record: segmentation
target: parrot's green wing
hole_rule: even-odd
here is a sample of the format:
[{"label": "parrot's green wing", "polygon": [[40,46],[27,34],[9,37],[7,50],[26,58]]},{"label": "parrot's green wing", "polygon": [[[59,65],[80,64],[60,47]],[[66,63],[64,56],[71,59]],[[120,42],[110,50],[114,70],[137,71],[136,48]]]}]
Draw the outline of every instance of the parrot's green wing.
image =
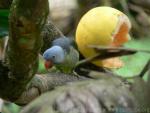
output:
[{"label": "parrot's green wing", "polygon": [[76,65],[79,60],[79,55],[78,51],[71,46],[70,49],[69,55],[68,52],[65,59],[65,61],[61,64],[55,66],[60,70],[62,70],[60,71],[64,73],[68,73],[68,74],[73,72],[74,69]]},{"label": "parrot's green wing", "polygon": [[9,13],[9,9],[0,9],[0,38],[4,36],[8,35],[8,29],[9,25],[8,20]]}]

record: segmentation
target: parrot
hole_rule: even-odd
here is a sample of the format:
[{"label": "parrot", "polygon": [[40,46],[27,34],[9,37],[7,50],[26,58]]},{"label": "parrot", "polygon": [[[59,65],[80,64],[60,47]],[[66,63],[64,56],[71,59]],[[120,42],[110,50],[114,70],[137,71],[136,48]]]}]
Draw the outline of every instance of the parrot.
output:
[{"label": "parrot", "polygon": [[[93,8],[83,15],[80,20],[77,26],[76,32],[75,41],[77,45],[78,49],[83,56],[85,58],[89,58],[96,55],[99,51],[91,46],[95,45],[93,46],[112,47],[120,47],[131,39],[130,38],[129,32],[131,28],[131,23],[129,19],[125,14],[118,10],[114,8],[106,6],[101,6]],[[115,68],[119,68],[123,66],[123,62],[117,57],[112,57],[114,58],[103,59],[105,60],[100,59],[94,60],[90,62],[95,65],[95,66],[108,68],[110,69]],[[103,52],[100,53],[103,54]]]},{"label": "parrot", "polygon": [[72,73],[76,65],[76,64],[79,60],[79,55],[78,51],[74,48],[73,40],[64,36],[65,37],[60,37],[52,41],[51,47],[46,50],[43,54],[43,58],[45,59],[45,68],[48,69],[52,67],[53,65],[59,70],[64,73],[70,74],[71,73]]}]

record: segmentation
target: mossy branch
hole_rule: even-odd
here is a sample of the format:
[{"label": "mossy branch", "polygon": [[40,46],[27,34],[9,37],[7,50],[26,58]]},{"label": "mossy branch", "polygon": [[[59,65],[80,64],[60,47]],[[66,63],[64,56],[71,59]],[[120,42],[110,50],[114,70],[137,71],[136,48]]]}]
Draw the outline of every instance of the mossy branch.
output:
[{"label": "mossy branch", "polygon": [[41,32],[46,20],[49,11],[48,4],[48,0],[36,0],[26,1],[18,0],[14,0],[12,4],[11,11],[9,19],[9,23],[10,25],[8,46],[6,54],[6,61],[7,61],[5,65],[8,66],[9,71],[6,75],[5,77],[1,76],[1,83],[0,88],[4,90],[0,92],[1,97],[8,100],[15,101],[22,93],[25,89],[28,82],[32,79],[35,74],[37,70],[38,64],[38,54],[39,54],[42,43],[42,39],[40,36]]}]

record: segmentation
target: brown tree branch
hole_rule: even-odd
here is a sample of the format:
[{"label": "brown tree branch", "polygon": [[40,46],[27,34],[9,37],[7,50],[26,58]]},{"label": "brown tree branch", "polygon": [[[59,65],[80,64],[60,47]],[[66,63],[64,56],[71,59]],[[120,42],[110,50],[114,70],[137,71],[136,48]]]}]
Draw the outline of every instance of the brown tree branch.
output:
[{"label": "brown tree branch", "polygon": [[62,32],[48,19],[46,24],[45,24],[43,29],[41,35],[43,39],[43,45],[41,49],[42,54],[46,49],[50,47],[51,42],[57,38],[62,37],[64,36]]},{"label": "brown tree branch", "polygon": [[55,87],[69,84],[73,82],[81,81],[86,80],[90,80],[84,77],[80,77],[73,75],[68,75],[61,73],[49,73],[51,74],[43,75],[36,75],[29,84],[25,91],[22,94],[18,99],[18,100],[15,101],[16,104],[21,105],[25,105],[27,104],[37,97],[44,93],[48,91],[51,91],[56,88]]},{"label": "brown tree branch", "polygon": [[91,80],[69,85],[64,87],[57,88],[53,91],[47,93],[43,95],[34,101],[26,107],[25,107],[21,113],[28,113],[32,112],[41,113],[111,113],[116,112],[118,113],[119,110],[122,110],[120,112],[130,113],[134,112],[135,113],[139,112],[136,110],[137,104],[136,98],[133,95],[131,90],[130,89],[132,86],[125,81],[119,78],[110,76],[104,76],[99,80]]}]

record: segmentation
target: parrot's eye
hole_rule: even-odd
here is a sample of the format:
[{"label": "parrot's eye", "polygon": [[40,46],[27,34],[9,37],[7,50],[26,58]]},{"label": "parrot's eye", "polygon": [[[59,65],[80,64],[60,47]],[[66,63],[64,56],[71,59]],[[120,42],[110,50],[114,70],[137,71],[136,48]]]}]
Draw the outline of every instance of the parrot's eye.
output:
[{"label": "parrot's eye", "polygon": [[53,55],[52,58],[55,59],[57,57]]}]

